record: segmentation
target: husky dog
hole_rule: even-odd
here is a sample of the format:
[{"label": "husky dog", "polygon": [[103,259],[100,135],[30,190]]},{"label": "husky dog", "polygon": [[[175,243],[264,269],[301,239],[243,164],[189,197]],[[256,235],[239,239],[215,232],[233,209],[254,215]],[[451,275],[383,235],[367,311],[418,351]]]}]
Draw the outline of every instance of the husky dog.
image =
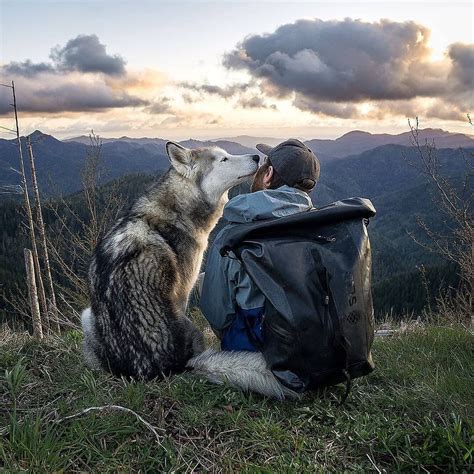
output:
[{"label": "husky dog", "polygon": [[127,215],[119,220],[97,245],[89,270],[91,306],[84,311],[81,318],[84,335],[84,355],[89,367],[110,371],[114,374],[149,379],[189,370],[203,375],[216,384],[226,381],[235,386],[281,399],[287,393],[268,369],[260,353],[204,351],[203,335],[185,315],[188,299],[197,279],[209,235],[222,214],[228,190],[254,174],[258,167],[259,155],[232,155],[217,147],[189,150],[176,143],[168,142],[166,148],[171,164],[170,168],[147,193],[136,201]]}]

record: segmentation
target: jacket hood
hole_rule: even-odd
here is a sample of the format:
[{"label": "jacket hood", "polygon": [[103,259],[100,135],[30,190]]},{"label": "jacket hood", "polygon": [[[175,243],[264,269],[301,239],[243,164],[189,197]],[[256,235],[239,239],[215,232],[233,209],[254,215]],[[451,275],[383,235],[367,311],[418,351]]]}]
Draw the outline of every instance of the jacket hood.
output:
[{"label": "jacket hood", "polygon": [[309,210],[313,207],[310,196],[306,193],[295,188],[286,185],[274,190],[264,190],[236,196],[227,203],[224,209],[224,217],[228,222],[235,223],[243,223],[250,222],[278,217],[282,217]]}]

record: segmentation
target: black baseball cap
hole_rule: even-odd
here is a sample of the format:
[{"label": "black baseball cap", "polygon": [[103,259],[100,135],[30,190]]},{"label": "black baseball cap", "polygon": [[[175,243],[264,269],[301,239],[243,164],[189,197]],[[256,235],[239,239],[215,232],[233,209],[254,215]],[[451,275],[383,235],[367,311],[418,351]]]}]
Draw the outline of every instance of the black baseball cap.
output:
[{"label": "black baseball cap", "polygon": [[310,180],[316,183],[320,175],[320,164],[318,159],[314,153],[303,143],[297,139],[289,139],[274,147],[264,144],[257,144],[256,147],[260,152],[268,156],[272,165],[278,174],[285,183],[290,186],[295,186],[303,180]]}]

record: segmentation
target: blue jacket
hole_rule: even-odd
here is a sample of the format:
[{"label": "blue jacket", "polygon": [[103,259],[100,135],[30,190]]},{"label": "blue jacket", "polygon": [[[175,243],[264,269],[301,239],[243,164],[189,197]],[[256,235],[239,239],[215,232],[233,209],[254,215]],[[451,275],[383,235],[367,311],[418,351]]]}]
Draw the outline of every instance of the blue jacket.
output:
[{"label": "blue jacket", "polygon": [[265,190],[237,196],[229,201],[224,209],[224,218],[228,223],[217,236],[208,253],[200,302],[201,310],[212,328],[221,337],[221,345],[223,350],[247,350],[254,351],[258,350],[247,335],[249,329],[257,341],[262,341],[262,334],[261,327],[265,303],[265,297],[248,276],[238,260],[234,258],[232,254],[223,258],[219,252],[223,238],[228,230],[234,226],[243,223],[285,216],[306,211],[312,208],[312,201],[307,193],[288,186],[283,186],[275,190]]}]

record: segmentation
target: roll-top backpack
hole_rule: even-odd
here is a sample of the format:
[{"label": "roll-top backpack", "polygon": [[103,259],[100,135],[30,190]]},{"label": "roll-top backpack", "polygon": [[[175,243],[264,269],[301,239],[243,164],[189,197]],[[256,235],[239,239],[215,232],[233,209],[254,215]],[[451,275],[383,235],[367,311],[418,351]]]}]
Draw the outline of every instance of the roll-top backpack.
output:
[{"label": "roll-top backpack", "polygon": [[255,284],[266,297],[266,304],[263,323],[263,341],[252,341],[262,352],[269,367],[277,378],[288,388],[301,392],[318,387],[346,382],[348,394],[351,379],[369,374],[374,368],[371,355],[371,348],[374,336],[374,319],[371,288],[371,252],[367,229],[369,218],[375,216],[375,210],[369,199],[351,198],[323,207],[281,218],[243,224],[230,229],[220,251],[223,256],[232,251]]}]

